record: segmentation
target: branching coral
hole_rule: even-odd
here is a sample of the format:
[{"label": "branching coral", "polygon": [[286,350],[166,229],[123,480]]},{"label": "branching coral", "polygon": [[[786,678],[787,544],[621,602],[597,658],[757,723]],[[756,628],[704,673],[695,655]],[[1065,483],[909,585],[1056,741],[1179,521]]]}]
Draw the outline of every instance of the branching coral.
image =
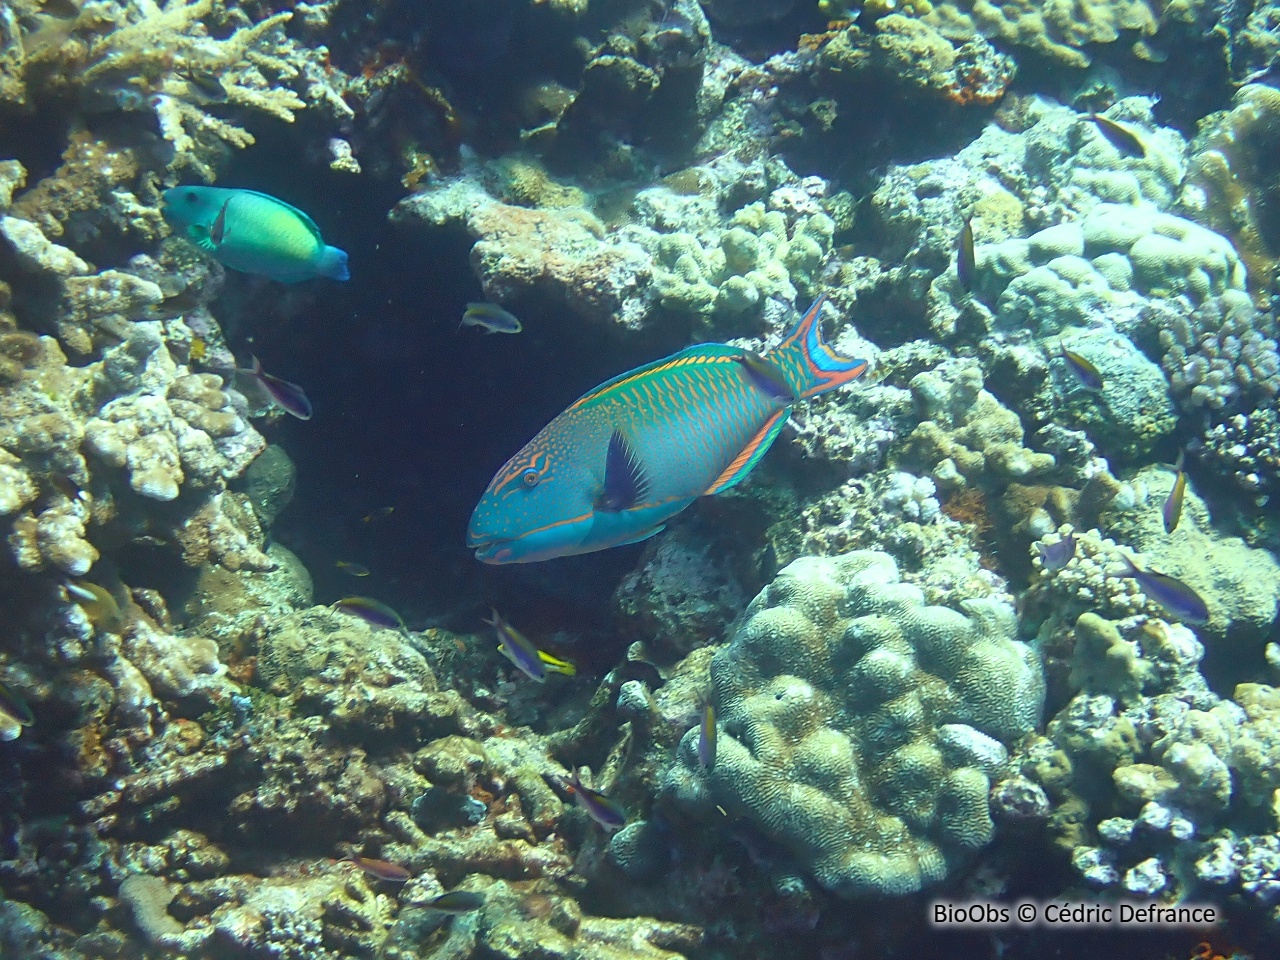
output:
[{"label": "branching coral", "polygon": [[[265,113],[289,123],[306,104],[323,102],[339,116],[350,116],[350,109],[320,79],[320,53],[283,36],[283,28],[293,15],[283,11],[253,23],[242,9],[210,0],[126,0],[90,5],[71,21],[43,21],[33,32],[20,35],[9,51],[9,99],[24,102],[46,100],[72,93],[94,110],[153,111],[173,150],[170,171],[190,170],[211,181],[220,141],[242,148],[254,141],[249,131],[209,110],[216,103]],[[212,99],[191,79],[193,74],[215,74],[224,90]],[[54,180],[74,175],[75,158],[69,158]],[[117,183],[129,180],[128,171],[118,169],[111,175]]]},{"label": "branching coral", "polygon": [[1280,393],[1280,351],[1276,348],[1279,331],[1273,313],[1260,314],[1249,297],[1241,291],[1228,291],[1220,297],[1208,299],[1194,310],[1167,311],[1158,337],[1164,352],[1161,362],[1177,398],[1186,412],[1208,411],[1214,417],[1253,410],[1274,400]]}]

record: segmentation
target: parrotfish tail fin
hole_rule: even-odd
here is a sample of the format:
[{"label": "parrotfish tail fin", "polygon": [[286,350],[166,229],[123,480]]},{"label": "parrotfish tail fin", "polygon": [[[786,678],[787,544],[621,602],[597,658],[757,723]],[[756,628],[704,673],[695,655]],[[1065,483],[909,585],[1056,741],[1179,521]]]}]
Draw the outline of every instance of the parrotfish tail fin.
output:
[{"label": "parrotfish tail fin", "polygon": [[347,281],[350,277],[348,265],[348,256],[346,252],[332,246],[326,246],[321,258],[318,270],[319,274],[339,281]]},{"label": "parrotfish tail fin", "polygon": [[836,353],[822,338],[820,316],[826,295],[817,298],[794,329],[767,357],[783,375],[791,386],[793,395],[799,399],[808,399],[848,383],[864,373],[869,367],[867,360],[846,358]]}]

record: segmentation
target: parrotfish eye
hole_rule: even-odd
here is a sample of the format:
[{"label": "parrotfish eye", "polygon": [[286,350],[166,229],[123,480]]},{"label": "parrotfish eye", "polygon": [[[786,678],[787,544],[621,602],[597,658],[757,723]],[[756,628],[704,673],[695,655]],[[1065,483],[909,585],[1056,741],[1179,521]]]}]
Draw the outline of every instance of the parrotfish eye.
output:
[{"label": "parrotfish eye", "polygon": [[524,485],[529,488],[535,487],[540,481],[541,477],[538,471],[532,468],[524,470],[522,477]]}]

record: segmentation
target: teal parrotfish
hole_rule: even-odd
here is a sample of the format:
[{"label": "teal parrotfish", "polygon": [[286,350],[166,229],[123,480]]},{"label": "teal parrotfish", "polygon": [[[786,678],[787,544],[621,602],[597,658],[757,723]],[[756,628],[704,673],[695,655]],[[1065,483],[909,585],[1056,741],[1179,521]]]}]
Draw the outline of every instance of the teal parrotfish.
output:
[{"label": "teal parrotfish", "polygon": [[346,252],[325,243],[318,227],[308,215],[279,199],[256,191],[202,186],[180,186],[163,191],[163,217],[177,232],[232,269],[267,276],[281,282],[292,283],[323,276],[342,281],[349,279],[348,258]]},{"label": "teal parrotfish", "polygon": [[699,344],[611,379],[570,405],[497,472],[472,514],[466,541],[479,560],[492,564],[523,563],[592,552],[647,539],[662,530],[666,521],[704,495],[720,493],[744,479],[780,433],[794,404],[849,383],[868,369],[867,361],[839,356],[821,337],[820,314],[825,297],[818,297],[789,335],[765,357],[727,344]]}]

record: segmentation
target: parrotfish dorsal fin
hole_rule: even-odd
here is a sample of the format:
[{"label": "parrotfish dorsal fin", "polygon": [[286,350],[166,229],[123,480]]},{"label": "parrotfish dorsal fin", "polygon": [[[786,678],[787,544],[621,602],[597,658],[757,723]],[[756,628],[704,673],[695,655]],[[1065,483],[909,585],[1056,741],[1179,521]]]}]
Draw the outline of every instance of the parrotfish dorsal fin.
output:
[{"label": "parrotfish dorsal fin", "polygon": [[750,382],[769,397],[788,404],[794,403],[797,399],[782,372],[770,361],[751,351],[744,350],[736,360],[742,366]]},{"label": "parrotfish dorsal fin", "polygon": [[634,506],[644,500],[649,490],[649,480],[642,461],[620,430],[615,430],[610,437],[606,458],[604,487],[596,503],[596,509],[608,512],[619,512]]}]

